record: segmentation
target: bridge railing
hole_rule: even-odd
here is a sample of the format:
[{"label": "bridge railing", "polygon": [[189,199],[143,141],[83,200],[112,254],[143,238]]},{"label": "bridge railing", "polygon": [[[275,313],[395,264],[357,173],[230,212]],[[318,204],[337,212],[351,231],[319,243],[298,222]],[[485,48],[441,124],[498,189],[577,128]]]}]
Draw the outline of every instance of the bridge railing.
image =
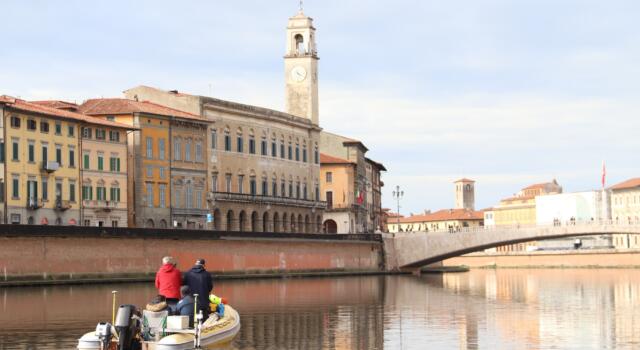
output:
[{"label": "bridge railing", "polygon": [[640,220],[614,220],[608,219],[606,220],[571,220],[563,222],[559,220],[548,224],[524,224],[480,226],[464,227],[455,227],[451,226],[446,228],[433,229],[429,230],[422,230],[402,231],[398,234],[427,233],[480,233],[492,230],[507,230],[512,229],[516,230],[532,228],[574,227],[578,226],[585,227],[597,225],[602,225],[623,227],[636,226],[640,225]]}]

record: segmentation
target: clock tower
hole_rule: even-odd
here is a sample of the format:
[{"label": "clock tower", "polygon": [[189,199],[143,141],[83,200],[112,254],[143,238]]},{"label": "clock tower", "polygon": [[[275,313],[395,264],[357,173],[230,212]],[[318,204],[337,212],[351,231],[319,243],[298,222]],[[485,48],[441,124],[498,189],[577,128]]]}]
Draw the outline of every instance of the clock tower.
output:
[{"label": "clock tower", "polygon": [[284,57],[285,63],[285,75],[286,87],[285,96],[287,113],[306,118],[311,120],[313,124],[318,125],[318,116],[319,112],[318,103],[318,59],[315,40],[315,29],[313,26],[313,19],[304,15],[301,8],[297,15],[289,18],[287,29],[287,44],[286,53]]}]

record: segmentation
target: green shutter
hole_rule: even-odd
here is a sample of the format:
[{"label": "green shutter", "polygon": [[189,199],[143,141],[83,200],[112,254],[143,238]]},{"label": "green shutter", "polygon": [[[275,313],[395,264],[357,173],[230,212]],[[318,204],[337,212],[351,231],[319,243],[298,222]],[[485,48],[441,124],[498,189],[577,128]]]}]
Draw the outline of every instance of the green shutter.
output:
[{"label": "green shutter", "polygon": [[104,157],[99,156],[98,159],[98,170],[102,171],[103,169],[103,165]]},{"label": "green shutter", "polygon": [[120,158],[116,158],[116,168],[117,172],[120,172]]},{"label": "green shutter", "polygon": [[83,168],[85,169],[89,169],[90,166],[89,161],[89,154],[85,154],[84,157],[84,163]]}]

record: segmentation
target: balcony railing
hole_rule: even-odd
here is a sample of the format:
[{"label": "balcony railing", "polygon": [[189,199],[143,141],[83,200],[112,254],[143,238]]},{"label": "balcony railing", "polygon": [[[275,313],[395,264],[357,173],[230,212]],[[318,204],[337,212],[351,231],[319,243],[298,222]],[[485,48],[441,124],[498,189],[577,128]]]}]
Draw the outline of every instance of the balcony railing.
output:
[{"label": "balcony railing", "polygon": [[27,201],[27,208],[31,210],[35,210],[40,208],[44,205],[43,204],[41,199],[33,198],[28,198]]},{"label": "balcony railing", "polygon": [[63,211],[67,210],[71,208],[71,204],[69,200],[56,199],[55,201],[55,205],[54,209],[56,210]]},{"label": "balcony railing", "polygon": [[119,202],[115,201],[101,200],[83,200],[83,206],[86,208],[105,211],[110,211],[117,208]]},{"label": "balcony railing", "polygon": [[212,192],[214,201],[228,201],[235,202],[254,203],[274,205],[296,206],[299,207],[325,209],[328,203],[322,201],[317,201],[285,197],[258,195],[223,192]]},{"label": "balcony railing", "polygon": [[171,210],[174,215],[195,215],[206,216],[207,213],[210,213],[210,210],[199,208],[180,208],[172,207]]}]

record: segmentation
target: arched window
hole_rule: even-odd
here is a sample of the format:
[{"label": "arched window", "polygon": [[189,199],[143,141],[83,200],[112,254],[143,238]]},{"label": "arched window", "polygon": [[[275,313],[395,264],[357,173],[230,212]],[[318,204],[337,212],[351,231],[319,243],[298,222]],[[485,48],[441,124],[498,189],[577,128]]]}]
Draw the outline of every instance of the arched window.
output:
[{"label": "arched window", "polygon": [[305,54],[305,49],[303,36],[300,34],[296,34],[294,37],[295,43],[296,53],[301,55]]},{"label": "arched window", "polygon": [[242,130],[240,127],[237,132],[237,147],[236,151],[239,153],[242,153],[243,151],[243,139]]}]

